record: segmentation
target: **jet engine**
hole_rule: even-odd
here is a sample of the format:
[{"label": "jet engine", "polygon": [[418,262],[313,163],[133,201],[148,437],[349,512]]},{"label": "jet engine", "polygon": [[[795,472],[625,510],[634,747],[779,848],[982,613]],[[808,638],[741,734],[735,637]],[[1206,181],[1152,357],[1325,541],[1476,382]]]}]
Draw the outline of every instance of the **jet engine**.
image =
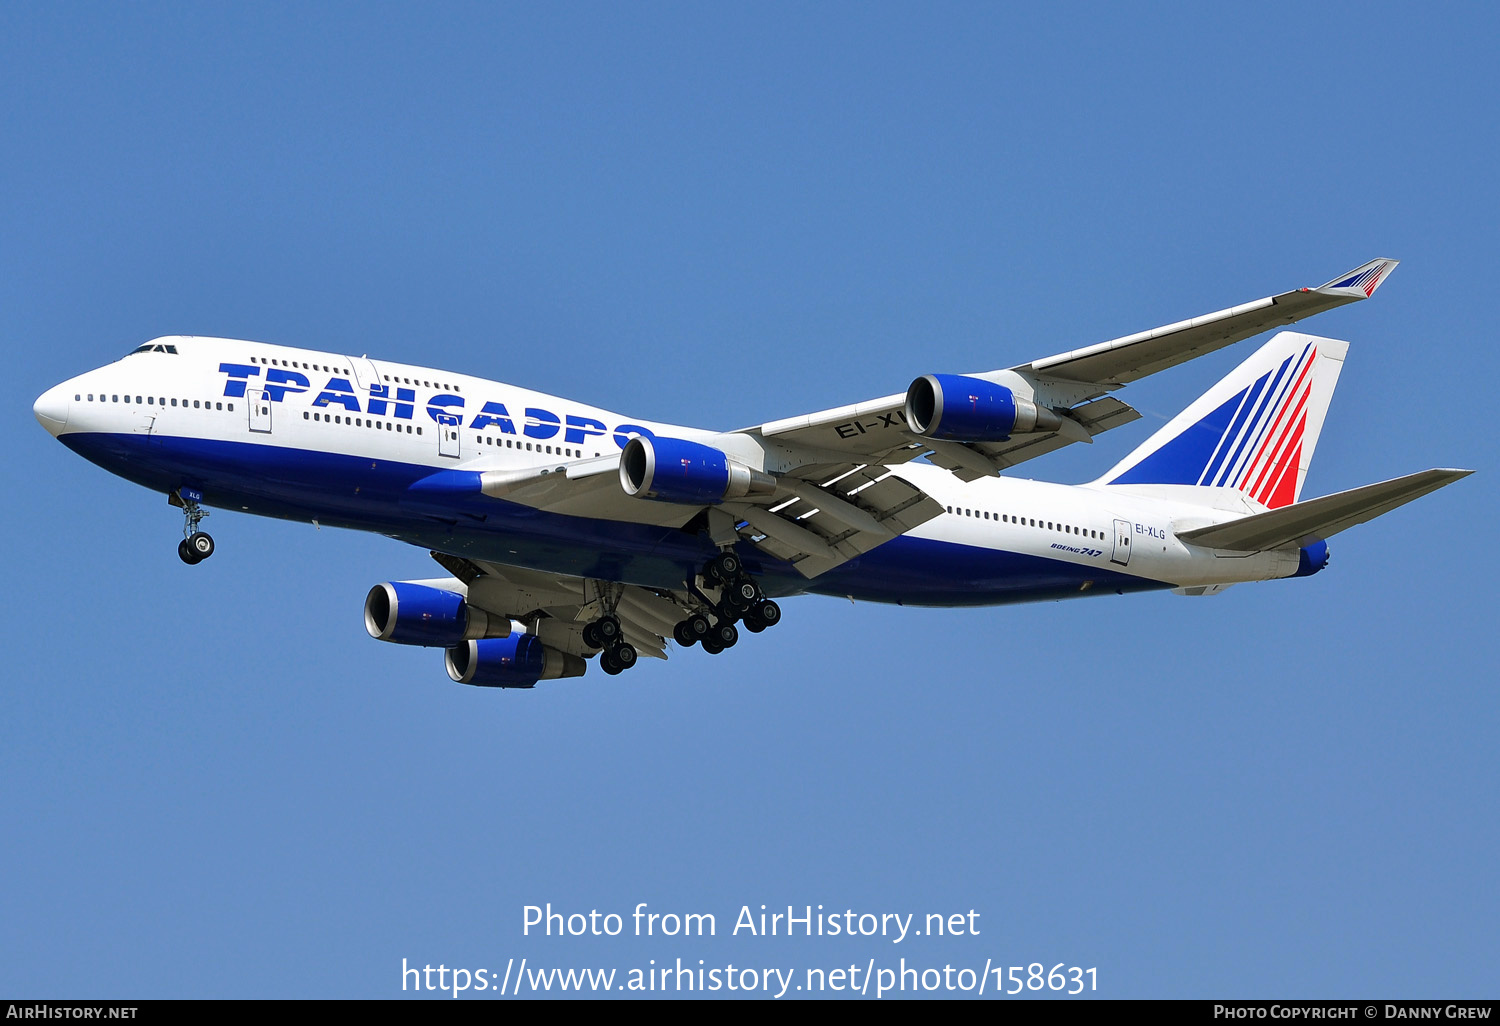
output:
[{"label": "jet engine", "polygon": [[367,596],[364,607],[366,631],[375,639],[402,644],[446,647],[473,640],[488,638],[506,638],[512,629],[509,617],[499,617],[469,605],[460,594],[443,589],[413,582],[389,582],[374,586]]},{"label": "jet engine", "polygon": [[533,635],[521,633],[501,639],[470,640],[449,648],[445,658],[446,671],[454,682],[478,686],[506,688],[531,688],[540,680],[582,676],[586,670],[586,663],[582,658],[548,647]]},{"label": "jet engine", "polygon": [[667,502],[695,505],[713,504],[724,500],[771,494],[776,490],[775,478],[737,462],[718,449],[698,443],[679,439],[636,436],[630,439],[622,453],[619,472],[621,484],[627,495]]},{"label": "jet engine", "polygon": [[1062,425],[1061,418],[1054,412],[1014,393],[1010,388],[979,378],[961,375],[931,374],[916,378],[908,388],[904,415],[911,429],[924,437],[965,442],[994,442],[1007,440],[1013,433],[1058,430]]},{"label": "jet engine", "polygon": [[1300,577],[1310,576],[1317,573],[1326,567],[1330,557],[1329,549],[1326,541],[1320,540],[1299,549],[1299,567],[1291,576]]}]

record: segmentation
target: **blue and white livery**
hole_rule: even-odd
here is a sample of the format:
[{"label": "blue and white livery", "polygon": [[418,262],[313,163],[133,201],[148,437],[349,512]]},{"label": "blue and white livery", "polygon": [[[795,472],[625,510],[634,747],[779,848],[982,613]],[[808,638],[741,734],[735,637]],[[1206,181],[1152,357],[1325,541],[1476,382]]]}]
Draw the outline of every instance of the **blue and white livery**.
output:
[{"label": "blue and white livery", "polygon": [[659,423],[480,378],[422,367],[240,340],[179,336],[151,340],[122,359],[51,388],[34,403],[37,420],[68,447],[112,472],[163,494],[185,514],[179,557],[193,565],[213,554],[214,540],[200,528],[208,506],[382,533],[430,549],[444,576],[376,585],[365,600],[365,626],[379,640],[444,648],[449,676],[468,685],[530,688],[541,680],[581,675],[595,656],[606,673],[620,673],[643,655],[666,657],[669,640],[716,654],[780,621],[779,598],[810,592],[925,606],[982,605],[1162,589],[1210,595],[1234,583],[1311,575],[1326,565],[1328,538],[1468,474],[1436,469],[1317,499],[1302,500],[1302,487],[1349,344],[1284,330],[1098,480],[1068,487],[1005,476],[1010,467],[1138,418],[1114,393],[1135,379],[1373,293],[1397,262],[1379,259],[1328,282],[1003,370],[922,375],[904,393],[724,433]]}]

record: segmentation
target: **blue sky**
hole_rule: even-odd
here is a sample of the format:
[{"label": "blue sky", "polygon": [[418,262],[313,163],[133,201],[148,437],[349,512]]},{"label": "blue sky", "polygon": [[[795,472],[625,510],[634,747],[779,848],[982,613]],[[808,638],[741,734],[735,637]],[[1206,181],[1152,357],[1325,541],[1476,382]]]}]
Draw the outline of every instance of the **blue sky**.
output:
[{"label": "blue sky", "polygon": [[[630,969],[652,960],[785,966],[1096,965],[1101,996],[1494,996],[1497,731],[1493,431],[1485,391],[1499,376],[1493,343],[1495,14],[1480,5],[1326,7],[883,5],[10,5],[0,7],[0,326],[8,359],[4,717],[0,725],[0,993],[34,996],[399,996],[401,961],[503,970],[507,961]],[[452,685],[437,653],[372,642],[358,615],[370,584],[433,573],[425,552],[375,537],[216,512],[214,560],[188,569],[175,556],[181,518],[163,500],[77,459],[31,418],[36,394],[153,336],[181,332],[249,338],[459,369],[658,419],[729,428],[899,391],[917,374],[1005,366],[1329,278],[1378,255],[1404,261],[1376,298],[1307,323],[1352,345],[1305,494],[1321,494],[1437,465],[1477,468],[1476,476],[1335,540],[1330,568],[1312,579],[1239,586],[1211,600],[1155,595],[960,612],[789,600],[783,625],[715,659],[695,650],[614,679],[597,673],[518,694]],[[889,941],[726,936],[742,904],[908,913],[979,911],[980,936]],[[1249,353],[1249,343],[1130,387],[1145,420],[1024,469],[1059,482],[1091,479]],[[523,938],[523,905],[627,913],[643,900],[654,910],[716,914],[717,938]]]}]

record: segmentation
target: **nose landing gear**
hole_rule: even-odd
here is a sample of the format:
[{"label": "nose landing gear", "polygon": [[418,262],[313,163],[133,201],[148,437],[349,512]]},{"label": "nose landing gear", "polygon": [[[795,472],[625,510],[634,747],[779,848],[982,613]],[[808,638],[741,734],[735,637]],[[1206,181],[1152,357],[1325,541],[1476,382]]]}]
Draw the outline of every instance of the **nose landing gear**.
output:
[{"label": "nose landing gear", "polygon": [[198,491],[184,488],[169,495],[169,502],[183,509],[184,517],[184,537],[178,546],[178,554],[184,563],[195,565],[211,556],[215,550],[215,542],[209,534],[198,529],[202,519],[210,514],[199,505],[202,496]]}]

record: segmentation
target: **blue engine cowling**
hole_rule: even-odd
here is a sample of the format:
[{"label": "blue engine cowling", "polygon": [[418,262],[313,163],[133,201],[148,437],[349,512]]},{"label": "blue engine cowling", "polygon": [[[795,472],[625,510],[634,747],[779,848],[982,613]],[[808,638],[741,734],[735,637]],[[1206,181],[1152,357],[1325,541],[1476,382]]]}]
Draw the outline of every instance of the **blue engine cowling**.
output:
[{"label": "blue engine cowling", "polygon": [[751,495],[769,495],[776,490],[775,478],[737,462],[713,447],[681,439],[637,436],[630,439],[622,452],[619,473],[622,487],[629,496],[674,503],[704,505]]},{"label": "blue engine cowling", "polygon": [[548,647],[533,635],[521,633],[502,639],[473,640],[448,648],[445,664],[449,675],[455,682],[478,686],[508,688],[532,688],[539,680],[581,676],[586,671],[584,659]]},{"label": "blue engine cowling", "polygon": [[1292,577],[1305,577],[1315,574],[1327,566],[1330,556],[1327,542],[1321,540],[1301,548],[1299,554],[1299,567]]},{"label": "blue engine cowling", "polygon": [[915,379],[908,390],[905,407],[907,424],[920,435],[938,439],[972,442],[1006,441],[1013,433],[1059,430],[1062,419],[1054,412],[1014,393],[1010,388],[979,378],[960,375],[931,374]]},{"label": "blue engine cowling", "polygon": [[468,605],[462,596],[452,591],[412,582],[389,582],[372,587],[365,602],[364,617],[368,633],[376,639],[402,644],[438,647],[448,647],[466,640],[482,638],[503,638],[510,633],[510,619],[491,615]]}]

